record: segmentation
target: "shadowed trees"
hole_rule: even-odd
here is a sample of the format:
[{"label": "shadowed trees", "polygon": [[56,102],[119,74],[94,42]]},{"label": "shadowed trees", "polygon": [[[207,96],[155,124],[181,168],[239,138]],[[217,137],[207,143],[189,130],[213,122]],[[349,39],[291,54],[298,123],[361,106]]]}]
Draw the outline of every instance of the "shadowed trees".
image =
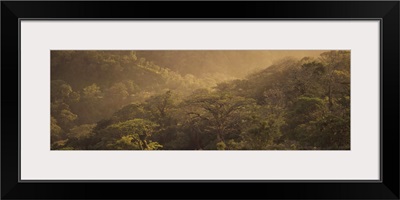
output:
[{"label": "shadowed trees", "polygon": [[[242,150],[346,150],[350,149],[350,51],[326,51],[318,57],[305,57],[301,59],[285,58],[264,69],[253,73],[242,79],[233,79],[217,73],[186,74],[182,75],[167,66],[160,66],[151,61],[140,57],[133,51],[53,51],[52,56],[51,107],[50,129],[52,149],[57,150]],[[188,59],[207,62],[208,56]],[[163,55],[163,60],[175,54],[171,52]],[[195,56],[195,52],[190,52],[190,56]]]}]

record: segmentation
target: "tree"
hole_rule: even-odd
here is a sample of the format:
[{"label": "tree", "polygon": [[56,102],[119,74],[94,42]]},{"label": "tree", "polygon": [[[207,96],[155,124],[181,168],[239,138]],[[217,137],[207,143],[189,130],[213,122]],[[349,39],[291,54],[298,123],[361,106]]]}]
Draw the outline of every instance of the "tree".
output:
[{"label": "tree", "polygon": [[233,96],[227,93],[212,93],[204,94],[199,93],[192,96],[186,103],[188,106],[189,104],[187,114],[191,122],[192,121],[204,121],[206,126],[204,130],[209,133],[213,134],[216,138],[217,143],[225,142],[225,138],[231,134],[237,133],[239,127],[244,121],[245,116],[249,113],[251,106],[255,104],[254,100],[236,96]]},{"label": "tree", "polygon": [[71,103],[78,102],[80,98],[79,94],[73,91],[72,87],[64,81],[60,80],[52,80],[51,83],[51,102],[60,102]]},{"label": "tree", "polygon": [[288,125],[286,128],[288,138],[299,141],[303,148],[308,149],[350,149],[350,118],[349,117],[336,116],[329,111],[328,102],[318,98],[300,97],[296,103],[291,107],[288,113]]},{"label": "tree", "polygon": [[241,135],[243,139],[243,148],[248,149],[266,150],[267,149],[275,149],[279,139],[281,139],[282,135],[282,127],[285,123],[284,113],[274,112],[279,109],[271,109],[271,106],[258,106],[257,110],[253,116],[249,120],[246,127],[243,131]]},{"label": "tree", "polygon": [[350,51],[330,51],[321,54],[320,59],[322,63],[326,66],[327,70],[327,76],[325,77],[328,87],[328,92],[329,109],[332,109],[333,105],[334,98],[334,93],[337,87],[343,86],[350,86]]},{"label": "tree", "polygon": [[64,81],[60,80],[52,80],[51,83],[51,115],[59,125],[62,130],[67,130],[74,125],[73,122],[79,117],[74,113],[70,110],[70,105],[80,101],[80,96],[77,92],[73,91],[72,87]]},{"label": "tree", "polygon": [[117,111],[112,115],[111,120],[114,122],[119,122],[131,120],[137,118],[148,118],[148,114],[143,104],[133,103],[125,106]]},{"label": "tree", "polygon": [[[157,62],[157,53],[147,51],[137,54],[133,51],[51,51],[51,137],[52,149],[110,149],[133,150],[178,149],[193,150],[213,149],[224,150],[321,149],[350,149],[350,51],[328,51],[316,58],[306,57],[302,59],[286,58],[267,67],[258,60],[247,59],[249,55],[238,52],[220,52],[170,51],[159,54],[164,62]],[[228,71],[235,69],[227,67],[235,65],[240,67],[254,65],[265,67],[242,79],[235,79],[222,71],[217,72],[220,64]],[[212,66],[214,70],[205,72],[206,66]],[[237,61],[227,59],[228,54]]]},{"label": "tree", "polygon": [[93,136],[93,131],[92,133],[93,128],[97,125],[93,124],[85,124],[77,126],[76,126],[69,130],[69,133],[67,133],[68,138],[75,138],[80,139],[91,138],[89,137]]},{"label": "tree", "polygon": [[148,120],[142,119],[134,119],[123,122],[120,122],[109,126],[103,131],[103,135],[110,135],[107,137],[110,137],[106,143],[106,149],[121,149],[144,150],[154,150],[162,148],[162,145],[152,141],[151,137],[156,131],[157,124],[154,123]]},{"label": "tree", "polygon": [[67,138],[64,142],[64,146],[60,149],[64,150],[68,150],[72,149],[77,150],[85,150],[90,149],[93,144],[94,138],[93,139],[94,134],[93,130],[96,125],[97,124],[82,124],[84,125],[75,126],[69,130],[70,131],[66,134]]},{"label": "tree", "polygon": [[173,123],[172,114],[172,109],[174,109],[175,103],[174,97],[173,99],[172,97],[173,93],[169,90],[163,94],[150,97],[146,102],[145,106],[146,110],[148,110],[151,115],[151,119],[156,122],[160,124],[162,128],[165,128]]},{"label": "tree", "polygon": [[114,101],[124,101],[129,96],[128,89],[124,83],[121,82],[113,84],[107,91],[106,94],[108,98],[113,100]]},{"label": "tree", "polygon": [[53,143],[62,139],[62,130],[60,126],[58,126],[57,121],[54,117],[51,117],[51,124],[50,128],[51,132],[51,143]]},{"label": "tree", "polygon": [[93,83],[93,84],[86,87],[82,89],[83,98],[87,99],[91,101],[94,101],[98,99],[102,98],[102,91],[101,91],[99,86],[96,85],[98,84]]},{"label": "tree", "polygon": [[59,116],[60,123],[63,124],[64,124],[65,127],[69,127],[72,126],[73,121],[75,121],[76,120],[78,116],[70,111],[71,110],[66,109],[62,109],[64,110],[61,110],[61,112]]}]

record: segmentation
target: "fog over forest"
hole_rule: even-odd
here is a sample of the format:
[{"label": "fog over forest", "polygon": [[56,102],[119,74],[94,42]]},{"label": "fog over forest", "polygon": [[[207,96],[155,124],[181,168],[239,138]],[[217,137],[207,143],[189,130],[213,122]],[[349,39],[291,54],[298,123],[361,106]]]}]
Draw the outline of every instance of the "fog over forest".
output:
[{"label": "fog over forest", "polygon": [[153,62],[158,65],[168,68],[181,74],[182,75],[190,74],[201,77],[211,73],[221,73],[234,78],[244,78],[251,73],[264,69],[276,62],[284,58],[290,57],[292,58],[299,59],[305,57],[315,57],[324,52],[320,50],[309,51],[291,50],[272,51],[248,50],[244,51],[232,50],[219,51],[211,50],[208,51],[204,50],[181,51],[138,51],[137,53],[138,57],[142,57]]},{"label": "fog over forest", "polygon": [[320,50],[212,50],[102,51],[76,51],[52,50],[51,58],[51,150],[58,150],[350,150],[350,51]]}]

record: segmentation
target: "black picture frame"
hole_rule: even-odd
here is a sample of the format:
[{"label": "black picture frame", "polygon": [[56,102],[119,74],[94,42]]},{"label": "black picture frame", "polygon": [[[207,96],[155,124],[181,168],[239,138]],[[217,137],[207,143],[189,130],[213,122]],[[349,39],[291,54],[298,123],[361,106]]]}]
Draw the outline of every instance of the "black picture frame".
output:
[{"label": "black picture frame", "polygon": [[[350,2],[340,1],[256,1],[252,2],[226,1],[212,2],[208,1],[198,2],[177,1],[173,2],[162,1],[158,2],[120,1],[113,2],[103,1],[58,1],[1,1],[1,89],[2,93],[1,104],[1,199],[170,199],[332,199],[399,199],[399,13],[400,3],[396,1],[354,1]],[[74,20],[85,19],[158,19],[197,20],[234,19],[238,20],[299,19],[317,20],[324,19],[346,20],[353,19],[381,19],[381,147],[381,181],[340,181],[336,182],[312,181],[183,181],[101,182],[92,181],[34,182],[19,182],[19,155],[20,109],[19,48],[19,31],[20,19],[70,19]],[[167,186],[168,190],[160,190]]]}]

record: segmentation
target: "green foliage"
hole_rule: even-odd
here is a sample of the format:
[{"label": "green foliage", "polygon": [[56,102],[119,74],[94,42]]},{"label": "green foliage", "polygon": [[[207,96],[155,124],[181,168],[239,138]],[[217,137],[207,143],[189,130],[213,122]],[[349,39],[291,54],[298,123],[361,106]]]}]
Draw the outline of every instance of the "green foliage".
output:
[{"label": "green foliage", "polygon": [[92,132],[94,127],[97,126],[94,124],[83,124],[83,125],[72,127],[74,128],[70,129],[69,133],[67,133],[68,138],[76,138],[78,139],[89,138],[94,135],[93,134]]},{"label": "green foliage", "polygon": [[113,120],[118,122],[131,120],[137,118],[146,118],[148,114],[143,105],[141,104],[136,103],[132,103],[125,106],[119,110],[114,113],[112,117]]},{"label": "green foliage", "polygon": [[51,123],[50,127],[51,133],[51,143],[53,143],[57,141],[62,139],[62,130],[60,126],[58,126],[57,121],[54,117],[51,117]]},{"label": "green foliage", "polygon": [[[51,110],[51,148],[59,150],[248,150],[292,150],[315,149],[325,150],[350,149],[350,51],[331,51],[323,53],[318,58],[306,57],[301,59],[287,58],[276,62],[267,68],[253,73],[242,79],[235,79],[229,75],[211,70],[200,72],[207,62],[216,66],[223,63],[208,60],[211,54],[198,53],[204,57],[196,57],[196,52],[190,51],[175,52],[167,50],[158,57],[150,52],[120,51],[52,51]],[[241,60],[250,55],[234,52],[225,54],[237,56],[237,63],[233,63],[218,52],[213,52],[222,62],[243,67],[248,64]],[[190,61],[195,61],[192,66],[187,66]]]},{"label": "green foliage", "polygon": [[226,137],[230,134],[234,134],[239,129],[241,124],[250,113],[251,110],[255,103],[252,99],[248,99],[243,97],[233,96],[227,93],[201,93],[191,96],[190,99],[186,102],[188,111],[187,114],[189,119],[193,121],[201,120],[207,122],[207,125],[204,129],[205,132],[214,135],[216,138],[217,142],[224,142]]},{"label": "green foliage", "polygon": [[92,101],[97,99],[102,98],[102,93],[99,86],[97,86],[94,82],[93,84],[86,87],[84,87],[82,92],[83,94],[83,98],[92,100]]},{"label": "green foliage", "polygon": [[226,145],[222,140],[220,143],[219,141],[216,145],[217,150],[225,150],[226,149]]},{"label": "green foliage", "polygon": [[263,118],[254,118],[251,124],[244,133],[243,135],[245,143],[245,149],[256,149],[260,150],[267,149],[274,149],[274,145],[276,144],[278,139],[280,139],[282,135],[281,131],[281,127],[286,123],[282,115],[272,114],[271,112],[267,117]]},{"label": "green foliage", "polygon": [[139,150],[154,150],[158,149],[163,146],[155,142],[151,141],[151,136],[155,133],[155,129],[159,126],[158,125],[148,120],[142,119],[135,119],[113,124],[107,127],[106,129],[102,130],[102,134],[108,136],[106,143],[104,147],[107,149],[121,149],[125,148]]},{"label": "green foliage", "polygon": [[70,85],[69,85],[63,81],[59,80],[55,80],[51,82],[51,89],[52,87],[51,94],[51,99],[54,101],[62,101],[68,99],[71,93],[72,93],[72,89]]},{"label": "green foliage", "polygon": [[60,114],[60,122],[64,124],[69,124],[75,120],[77,119],[77,115],[73,113],[69,110],[65,109],[63,109]]}]

